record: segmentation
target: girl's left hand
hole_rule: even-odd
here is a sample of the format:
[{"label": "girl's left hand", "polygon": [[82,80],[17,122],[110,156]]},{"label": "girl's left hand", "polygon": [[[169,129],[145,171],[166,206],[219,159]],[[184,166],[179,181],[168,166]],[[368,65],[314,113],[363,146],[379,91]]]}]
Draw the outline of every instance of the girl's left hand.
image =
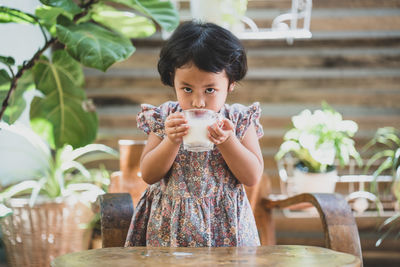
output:
[{"label": "girl's left hand", "polygon": [[208,137],[212,143],[213,142],[215,145],[219,145],[223,143],[227,140],[233,135],[234,135],[234,127],[233,123],[229,120],[223,117],[222,121],[215,123],[212,125],[208,127]]}]

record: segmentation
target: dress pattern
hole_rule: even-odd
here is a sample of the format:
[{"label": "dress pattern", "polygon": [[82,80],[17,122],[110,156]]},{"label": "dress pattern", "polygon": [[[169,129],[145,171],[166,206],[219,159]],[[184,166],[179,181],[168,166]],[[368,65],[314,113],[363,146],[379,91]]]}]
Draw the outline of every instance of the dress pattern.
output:
[{"label": "dress pattern", "polygon": [[[158,182],[149,186],[143,194],[135,209],[126,241],[124,246],[169,246],[174,247],[181,246],[185,247],[214,246],[258,246],[260,243],[254,217],[243,185],[232,174],[217,148],[206,152],[192,152],[184,150],[182,145],[169,172]],[[226,103],[219,113],[233,122],[236,130],[235,134],[241,140],[252,122],[259,138],[263,135],[263,129],[259,122],[260,108],[258,102],[248,107],[240,104],[227,105]],[[167,102],[158,107],[142,104],[142,111],[137,115],[138,127],[148,134],[152,132],[161,137],[165,138],[164,123],[167,116],[174,112],[182,110],[177,102]]]}]

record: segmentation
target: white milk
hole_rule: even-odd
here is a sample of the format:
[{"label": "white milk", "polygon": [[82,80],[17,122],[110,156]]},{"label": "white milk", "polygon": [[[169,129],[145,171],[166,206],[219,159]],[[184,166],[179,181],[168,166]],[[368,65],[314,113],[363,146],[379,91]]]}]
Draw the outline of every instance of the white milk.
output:
[{"label": "white milk", "polygon": [[208,138],[208,131],[207,127],[211,125],[216,122],[216,118],[213,116],[207,116],[203,117],[187,117],[189,127],[188,134],[183,137],[184,149],[191,151],[197,152],[206,151],[213,149],[213,144]]}]

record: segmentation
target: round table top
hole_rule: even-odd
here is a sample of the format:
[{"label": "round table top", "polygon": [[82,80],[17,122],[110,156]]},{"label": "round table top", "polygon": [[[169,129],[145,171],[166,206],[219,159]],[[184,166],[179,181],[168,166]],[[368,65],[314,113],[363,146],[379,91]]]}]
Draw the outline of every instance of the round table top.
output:
[{"label": "round table top", "polygon": [[184,267],[220,266],[286,266],[284,267],[299,266],[303,267],[322,266],[326,267],[335,266],[360,266],[360,259],[353,255],[338,252],[328,249],[319,247],[292,245],[280,245],[276,246],[242,247],[207,247],[193,248],[181,247],[177,248],[165,247],[132,247],[124,248],[120,247],[89,250],[67,254],[57,257],[52,263],[52,267],[71,267],[90,266],[103,267],[116,266],[120,267],[129,266],[153,266],[157,267],[173,265],[175,267],[186,266]]}]

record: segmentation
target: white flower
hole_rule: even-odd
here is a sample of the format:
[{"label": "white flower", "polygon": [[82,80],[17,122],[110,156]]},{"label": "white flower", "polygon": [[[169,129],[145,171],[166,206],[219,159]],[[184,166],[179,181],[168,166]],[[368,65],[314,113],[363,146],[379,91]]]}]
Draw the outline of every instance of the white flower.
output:
[{"label": "white flower", "polygon": [[310,110],[306,109],[307,110],[304,110],[298,115],[292,117],[292,122],[295,128],[300,129],[305,129],[309,128],[311,123],[312,123],[312,115]]},{"label": "white flower", "polygon": [[340,131],[346,132],[352,135],[356,133],[358,129],[358,125],[354,121],[348,120],[342,120],[338,126],[337,130]]},{"label": "white flower", "polygon": [[327,141],[319,145],[314,149],[309,149],[310,154],[314,159],[322,164],[331,165],[333,165],[336,153],[333,141]]},{"label": "white flower", "polygon": [[301,146],[309,150],[315,150],[317,142],[318,142],[319,138],[317,135],[311,134],[307,132],[302,132],[299,138],[299,142]]}]

